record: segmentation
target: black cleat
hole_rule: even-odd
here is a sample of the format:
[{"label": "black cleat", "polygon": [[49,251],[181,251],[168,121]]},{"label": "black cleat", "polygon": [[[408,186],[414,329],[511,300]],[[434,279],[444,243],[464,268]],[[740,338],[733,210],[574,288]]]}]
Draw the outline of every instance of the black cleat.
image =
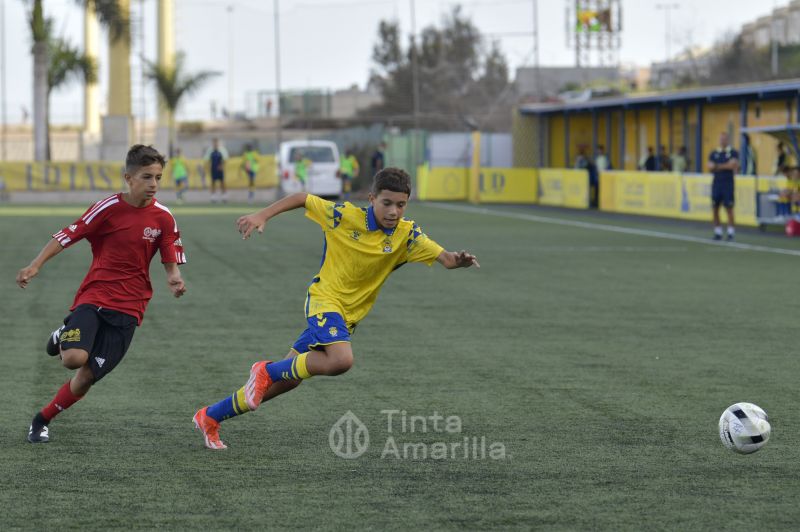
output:
[{"label": "black cleat", "polygon": [[60,336],[65,326],[63,325],[52,332],[48,340],[46,347],[46,351],[49,356],[56,356],[60,354]]},{"label": "black cleat", "polygon": [[720,234],[714,234],[713,239],[715,241],[721,241],[722,239],[722,235]]},{"label": "black cleat", "polygon": [[49,443],[49,432],[47,422],[42,415],[40,411],[32,420],[27,438],[28,442],[33,443]]},{"label": "black cleat", "polygon": [[728,234],[726,238],[727,241],[730,242],[734,241],[735,238],[733,234]]}]

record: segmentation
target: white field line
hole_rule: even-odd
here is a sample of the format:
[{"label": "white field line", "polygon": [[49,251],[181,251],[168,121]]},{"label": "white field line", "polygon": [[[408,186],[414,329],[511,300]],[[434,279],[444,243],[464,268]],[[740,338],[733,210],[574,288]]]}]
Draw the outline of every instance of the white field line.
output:
[{"label": "white field line", "polygon": [[711,239],[658,231],[617,226],[605,224],[576,221],[522,213],[505,212],[484,208],[462,205],[428,202],[426,205],[441,209],[513,219],[523,220],[540,223],[581,228],[585,229],[618,233],[694,243],[749,251],[795,256],[800,256],[800,250],[795,250],[733,242],[715,241]]}]

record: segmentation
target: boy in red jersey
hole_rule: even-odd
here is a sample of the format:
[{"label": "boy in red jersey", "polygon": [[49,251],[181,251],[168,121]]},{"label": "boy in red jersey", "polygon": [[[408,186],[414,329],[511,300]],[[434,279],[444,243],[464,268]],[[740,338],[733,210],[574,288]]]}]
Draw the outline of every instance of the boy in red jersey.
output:
[{"label": "boy in red jersey", "polygon": [[178,266],[186,262],[177,225],[170,211],[155,199],[166,159],[151,146],[135,145],[127,153],[124,177],[130,191],[116,194],[94,204],[76,221],[55,234],[31,263],[17,273],[16,282],[23,289],[36,276],[45,262],[84,237],[90,242],[93,256],[92,264],[77,293],[64,325],[51,334],[46,351],[51,356],[59,355],[65,368],[77,370],[74,376],[61,387],[51,402],[34,417],[28,433],[28,442],[44,443],[49,441],[48,425],[55,416],[82,398],[94,384],[115,368],[121,361],[130,345],[136,326],[141,324],[144,312],[152,294],[148,265],[158,250],[167,275],[168,286],[175,297],[181,297],[186,291]]}]

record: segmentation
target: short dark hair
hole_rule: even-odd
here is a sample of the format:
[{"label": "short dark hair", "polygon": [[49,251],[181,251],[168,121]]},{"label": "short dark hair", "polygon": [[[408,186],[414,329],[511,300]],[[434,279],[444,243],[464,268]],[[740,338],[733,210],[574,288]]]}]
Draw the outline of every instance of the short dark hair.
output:
[{"label": "short dark hair", "polygon": [[140,168],[158,163],[164,168],[166,164],[166,160],[164,156],[151,146],[147,146],[140,144],[136,144],[129,149],[126,158],[126,166],[125,171],[130,175]]},{"label": "short dark hair", "polygon": [[383,169],[375,174],[372,187],[373,194],[377,196],[381,191],[386,190],[408,194],[410,197],[411,191],[411,179],[407,172],[399,168],[393,167],[389,167]]}]

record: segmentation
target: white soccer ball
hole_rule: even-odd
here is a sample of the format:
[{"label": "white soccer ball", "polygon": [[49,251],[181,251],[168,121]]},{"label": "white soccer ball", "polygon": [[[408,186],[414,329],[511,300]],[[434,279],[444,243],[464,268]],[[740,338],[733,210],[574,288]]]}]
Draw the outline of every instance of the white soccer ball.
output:
[{"label": "white soccer ball", "polygon": [[755,404],[743,402],[729,406],[723,413],[719,421],[719,432],[721,440],[725,447],[737,453],[748,454],[756,452],[768,442],[771,432],[771,428],[766,412]]}]

